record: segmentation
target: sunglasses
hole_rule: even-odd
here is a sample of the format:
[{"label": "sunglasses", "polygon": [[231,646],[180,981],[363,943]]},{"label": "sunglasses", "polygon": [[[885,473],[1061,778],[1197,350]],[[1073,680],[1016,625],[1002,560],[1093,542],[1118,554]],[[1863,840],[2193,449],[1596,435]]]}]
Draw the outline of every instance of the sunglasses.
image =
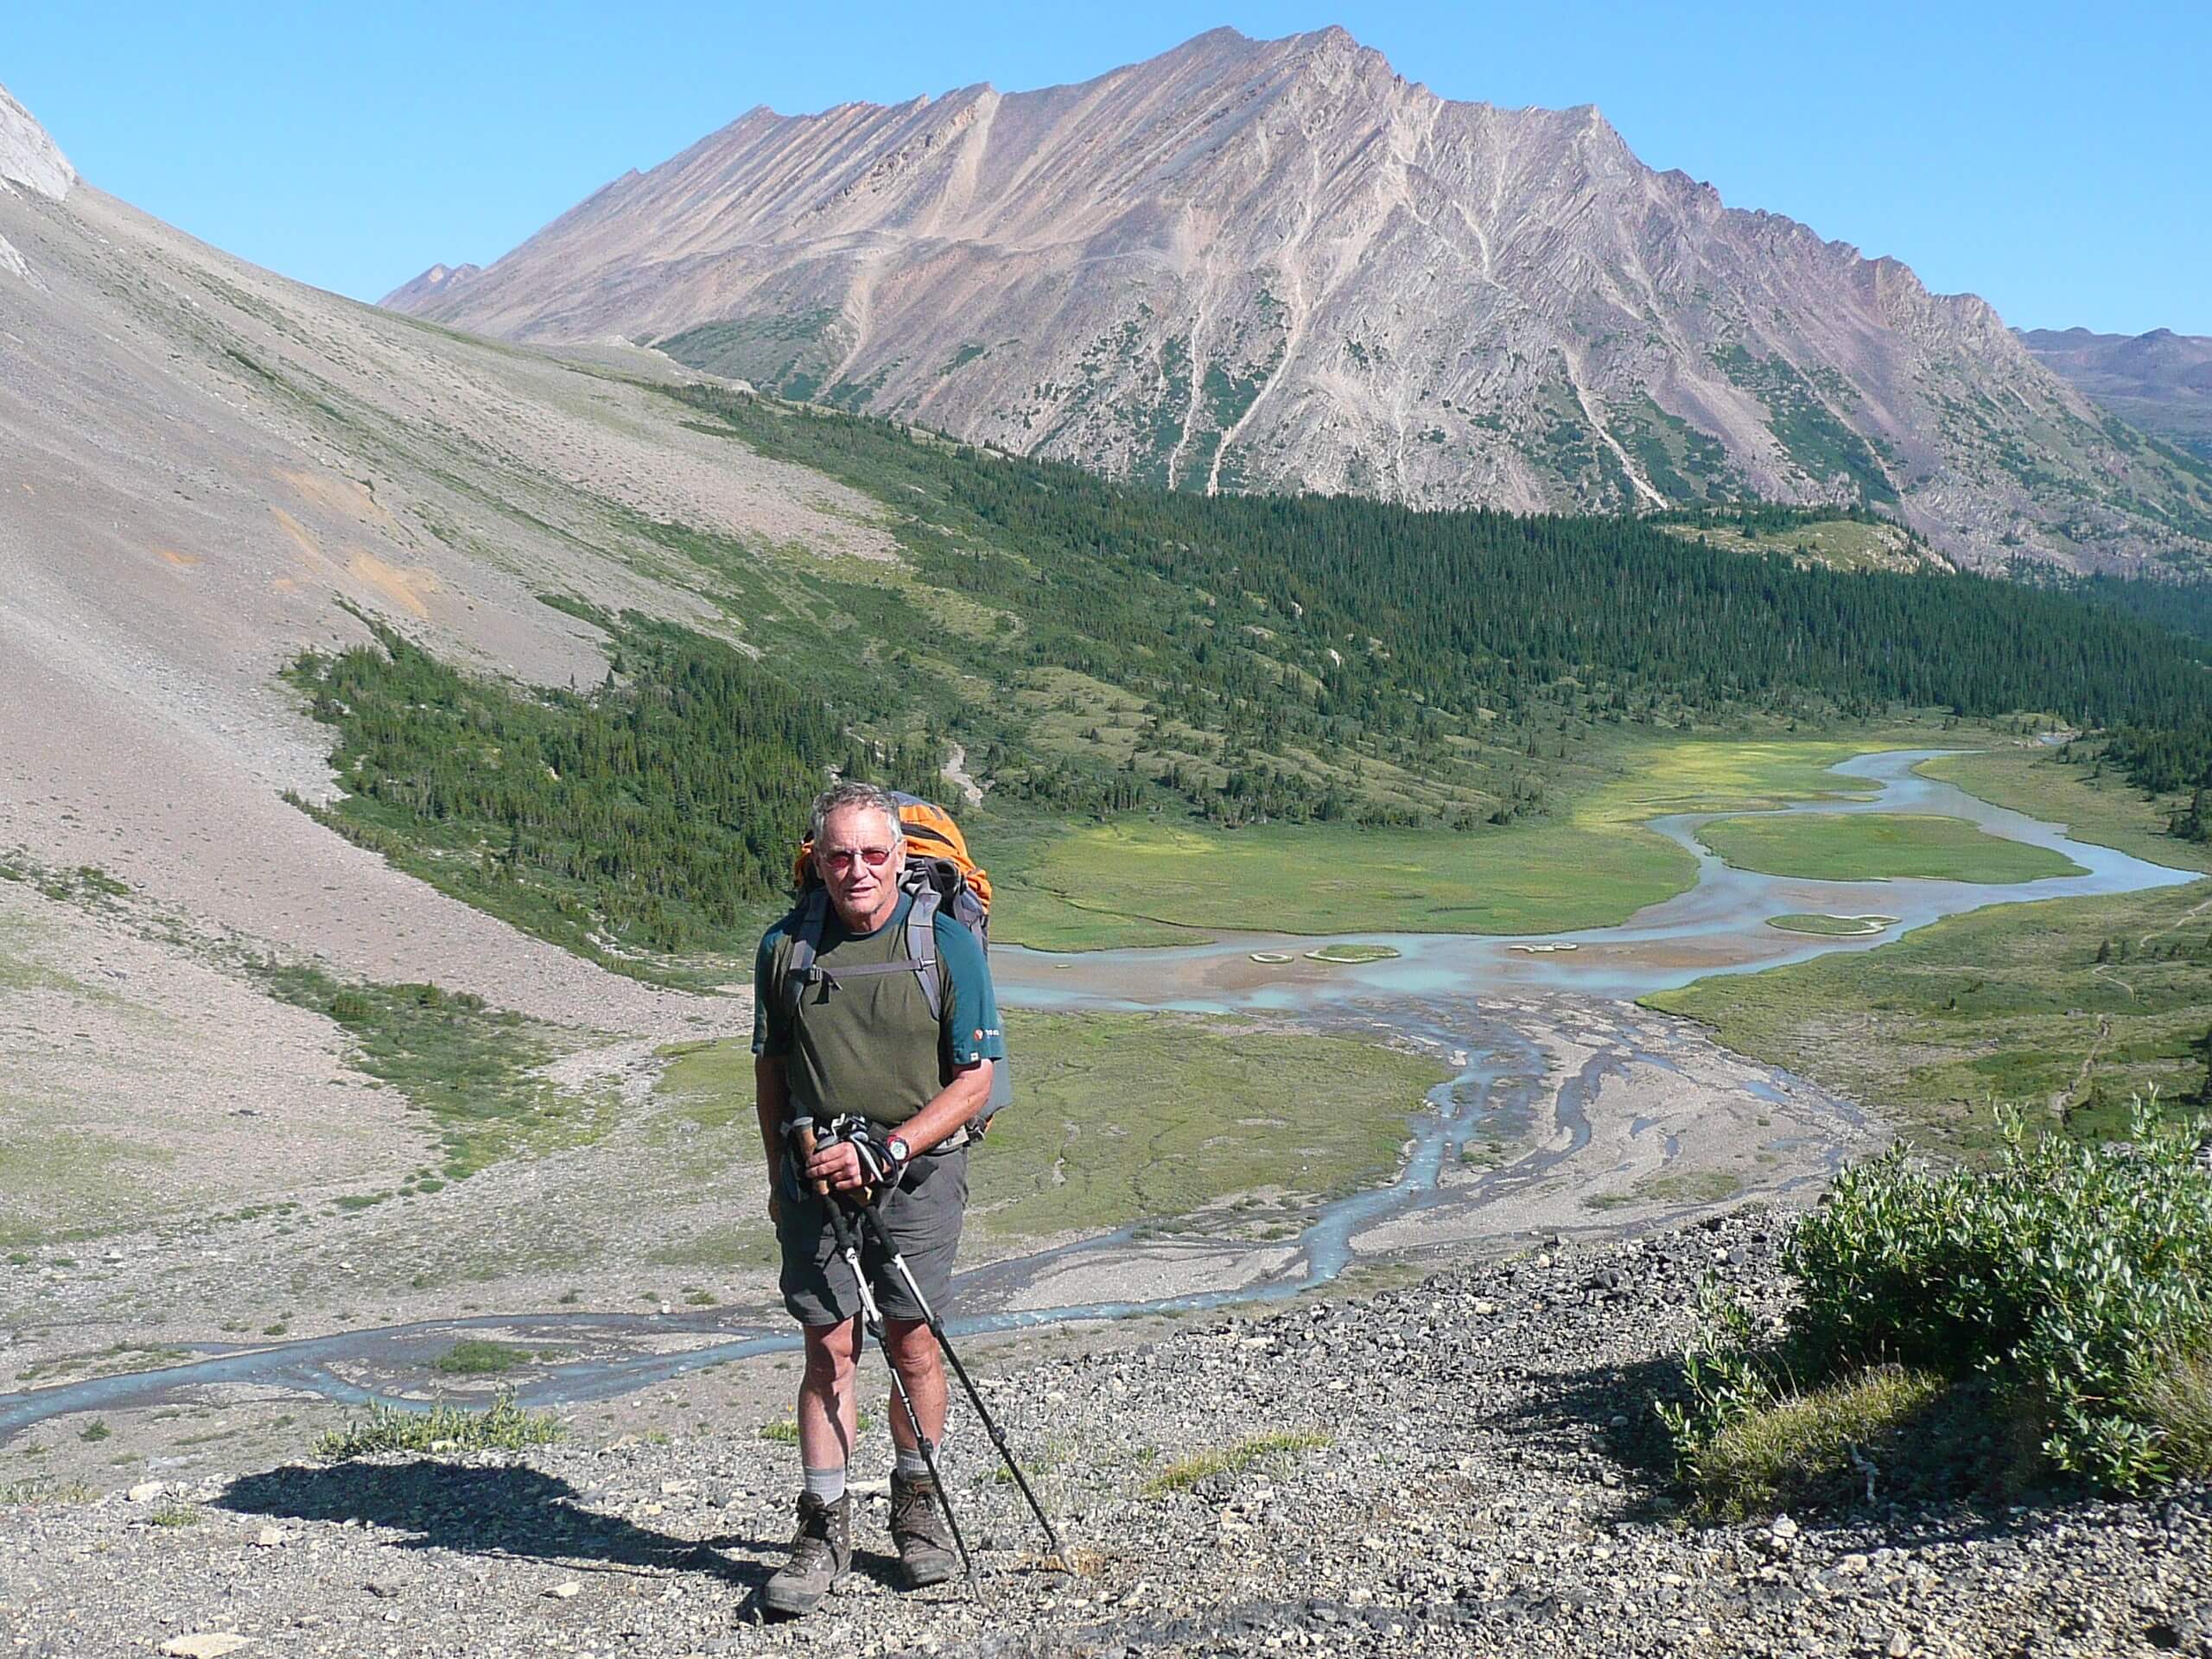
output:
[{"label": "sunglasses", "polygon": [[827,870],[856,867],[864,863],[868,868],[880,868],[888,861],[894,849],[888,847],[864,847],[851,849],[817,849],[812,856]]}]

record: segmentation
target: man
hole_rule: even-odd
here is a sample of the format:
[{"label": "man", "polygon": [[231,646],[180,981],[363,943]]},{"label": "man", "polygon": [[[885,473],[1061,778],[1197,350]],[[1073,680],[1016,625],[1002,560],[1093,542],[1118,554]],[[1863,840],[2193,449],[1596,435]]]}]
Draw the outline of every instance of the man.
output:
[{"label": "man", "polygon": [[[967,1196],[966,1129],[988,1096],[995,1062],[1005,1057],[985,955],[972,933],[941,911],[933,925],[942,1011],[932,1016],[919,974],[893,966],[911,962],[905,930],[914,896],[902,887],[906,849],[896,799],[874,785],[849,782],[830,789],[816,801],[811,819],[812,866],[829,898],[812,970],[795,976],[788,967],[806,901],[765,935],[756,961],[754,1052],[760,1122],[771,1177],[770,1215],[778,1230],[785,1303],[804,1328],[805,1363],[796,1409],[804,1482],[791,1557],[763,1588],[764,1605],[786,1615],[810,1612],[849,1570],[852,1550],[846,1469],[856,1432],[855,1370],[861,1343],[859,1290],[836,1249],[822,1185],[836,1195],[861,1186],[861,1160],[852,1144],[824,1141],[804,1160],[787,1130],[795,1116],[823,1124],[849,1113],[865,1116],[890,1173],[882,1217],[931,1306],[944,1309]],[[888,1414],[895,1449],[890,1528],[910,1586],[939,1583],[958,1570],[936,1492],[903,1409]],[[870,1252],[868,1263],[885,1319],[887,1351],[932,1445],[942,1440],[947,1393],[937,1343],[906,1286]]]}]

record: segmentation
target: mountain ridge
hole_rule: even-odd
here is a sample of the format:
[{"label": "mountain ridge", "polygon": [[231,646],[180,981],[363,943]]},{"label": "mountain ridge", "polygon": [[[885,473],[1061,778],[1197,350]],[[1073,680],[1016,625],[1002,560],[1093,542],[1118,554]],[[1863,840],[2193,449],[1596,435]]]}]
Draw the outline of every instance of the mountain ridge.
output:
[{"label": "mountain ridge", "polygon": [[[604,1009],[606,1022],[656,1027],[678,1018],[665,998],[454,901],[335,838],[291,804],[332,793],[327,740],[277,676],[303,647],[330,649],[369,637],[365,619],[385,619],[453,660],[539,683],[596,683],[608,665],[601,632],[537,600],[549,591],[712,629],[720,609],[640,526],[677,521],[718,535],[884,559],[889,538],[858,520],[859,499],[816,475],[765,463],[684,429],[654,384],[695,377],[655,354],[601,342],[554,357],[471,339],[282,278],[189,237],[78,178],[37,123],[9,101],[0,219],[0,750],[8,756],[0,847],[54,870],[90,867],[218,935],[320,957],[343,975],[461,985],[532,1016]],[[168,1110],[207,1077],[181,1060],[144,1100]]]},{"label": "mountain ridge", "polygon": [[1966,562],[1993,567],[2024,551],[2067,565],[2120,567],[2212,554],[2212,475],[2122,430],[2035,362],[1979,296],[1932,295],[1902,262],[1872,258],[1780,214],[1727,207],[1711,185],[1643,165],[1594,106],[1516,110],[1443,99],[1337,28],[1266,42],[1217,29],[1154,59],[1075,84],[1006,94],[982,84],[893,105],[844,104],[802,118],[754,108],[657,167],[616,178],[448,296],[392,302],[450,325],[531,341],[622,335],[655,342],[683,361],[780,391],[1173,488],[1350,491],[1424,505],[1612,511],[1747,497],[1881,506]]},{"label": "mountain ridge", "polygon": [[2205,459],[2212,461],[2212,336],[2193,336],[2160,327],[2139,334],[2102,334],[2078,327],[2063,330],[2018,330],[2023,344],[2039,360],[2089,398],[2130,423]]}]

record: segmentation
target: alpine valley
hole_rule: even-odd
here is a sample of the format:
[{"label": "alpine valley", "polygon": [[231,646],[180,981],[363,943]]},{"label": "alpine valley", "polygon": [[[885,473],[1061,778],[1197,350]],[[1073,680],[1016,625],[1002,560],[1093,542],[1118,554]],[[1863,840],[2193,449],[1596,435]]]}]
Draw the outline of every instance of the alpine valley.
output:
[{"label": "alpine valley", "polygon": [[[2180,1346],[2094,1393],[1993,1397],[1989,1355],[1798,1375],[1713,1345],[1704,1298],[1738,1295],[1751,1332],[1803,1294],[1802,1217],[1853,1228],[1928,1166],[1969,1184],[2001,1153],[1993,1098],[2066,1138],[2017,1214],[2069,1212],[2095,1353],[2146,1351],[2120,1275],[2204,1259],[2150,1179],[2189,1195],[2212,1036],[2212,693],[2205,675],[2212,472],[2082,401],[1977,302],[1639,164],[1598,116],[1443,103],[1336,30],[1265,43],[1223,31],[1081,86],[742,119],[658,169],[623,178],[500,261],[435,266],[378,308],[260,270],[105,193],[0,89],[0,1653],[85,1654],[1074,1653],[2212,1654],[2212,1370]],[[753,954],[822,783],[861,775],[944,801],[993,875],[992,947],[1017,1094],[972,1160],[955,1329],[1072,1550],[1050,1572],[976,1423],[955,1431],[947,1471],[988,1592],[895,1593],[880,1552],[804,1624],[763,1626],[753,1595],[790,1535],[793,1374],[750,1056]],[[2016,1230],[1978,1223],[1994,1283],[2022,1283]],[[1682,1415],[1719,1377],[1745,1380],[1740,1420]],[[868,1413],[855,1468],[888,1462],[887,1419]]]}]

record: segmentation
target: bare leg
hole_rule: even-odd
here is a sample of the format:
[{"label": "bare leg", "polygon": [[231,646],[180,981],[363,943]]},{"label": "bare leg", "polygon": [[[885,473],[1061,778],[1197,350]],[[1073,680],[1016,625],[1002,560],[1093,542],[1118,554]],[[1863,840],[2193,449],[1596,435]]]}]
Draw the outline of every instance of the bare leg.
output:
[{"label": "bare leg", "polygon": [[[804,1326],[804,1365],[796,1409],[803,1467],[816,1470],[840,1469],[849,1463],[856,1436],[856,1391],[853,1384],[861,1334],[857,1317],[836,1326]],[[944,1410],[942,1378],[938,1386],[939,1422]]]},{"label": "bare leg", "polygon": [[[947,1391],[938,1345],[926,1322],[916,1320],[886,1319],[887,1355],[904,1382],[924,1429],[933,1446],[942,1442],[947,1407]],[[890,1412],[890,1426],[895,1446],[910,1452],[915,1450],[912,1429],[893,1395]]]}]

